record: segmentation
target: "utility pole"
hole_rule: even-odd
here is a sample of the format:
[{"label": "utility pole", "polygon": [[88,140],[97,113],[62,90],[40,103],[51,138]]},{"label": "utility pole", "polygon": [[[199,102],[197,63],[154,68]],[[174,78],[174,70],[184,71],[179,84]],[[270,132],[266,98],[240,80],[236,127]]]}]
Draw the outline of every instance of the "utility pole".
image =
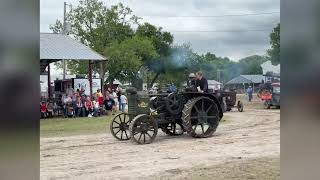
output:
[{"label": "utility pole", "polygon": [[[66,8],[67,4],[68,3],[64,2],[64,8],[63,23],[63,30],[62,32],[64,35],[67,34],[66,29]],[[63,58],[63,79],[66,79],[66,62]]]}]

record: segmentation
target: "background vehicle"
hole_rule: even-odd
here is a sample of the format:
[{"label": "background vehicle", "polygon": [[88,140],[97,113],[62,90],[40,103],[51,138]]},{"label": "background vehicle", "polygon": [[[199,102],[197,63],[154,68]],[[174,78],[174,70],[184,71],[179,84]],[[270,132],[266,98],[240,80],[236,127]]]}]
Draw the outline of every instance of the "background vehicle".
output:
[{"label": "background vehicle", "polygon": [[266,109],[270,109],[271,106],[277,106],[275,107],[280,108],[280,83],[273,83],[269,86],[265,86],[268,88],[261,89],[258,94],[258,97],[260,97],[260,99],[264,101],[264,106]]}]

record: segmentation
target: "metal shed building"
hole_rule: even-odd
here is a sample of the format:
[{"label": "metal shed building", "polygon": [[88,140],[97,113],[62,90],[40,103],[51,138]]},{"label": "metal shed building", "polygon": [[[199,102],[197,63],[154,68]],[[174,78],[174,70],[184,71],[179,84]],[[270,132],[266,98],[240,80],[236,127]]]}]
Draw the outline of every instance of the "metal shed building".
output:
[{"label": "metal shed building", "polygon": [[259,86],[265,78],[263,75],[241,75],[229,81],[224,85],[227,86],[227,87],[236,89],[241,92],[245,90],[248,86],[252,86],[255,91],[256,91]]},{"label": "metal shed building", "polygon": [[[101,55],[90,48],[81,43],[67,35],[63,34],[45,33],[40,33],[40,73],[45,73],[45,69],[48,68],[48,86],[49,98],[50,96],[50,63],[59,61],[64,60],[84,60],[88,61],[88,70],[89,80],[92,88],[92,62],[97,61],[103,61],[108,59]],[[92,92],[89,93],[92,94]]]}]

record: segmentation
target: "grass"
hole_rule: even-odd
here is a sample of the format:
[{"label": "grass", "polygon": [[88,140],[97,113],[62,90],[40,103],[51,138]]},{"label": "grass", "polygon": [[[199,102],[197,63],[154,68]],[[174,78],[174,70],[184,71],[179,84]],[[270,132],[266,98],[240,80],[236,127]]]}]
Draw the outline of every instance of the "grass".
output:
[{"label": "grass", "polygon": [[78,118],[61,118],[45,119],[41,119],[40,126],[40,137],[58,137],[65,136],[78,135],[95,134],[109,132],[109,126],[112,119],[112,116],[100,116],[102,117],[90,118],[86,117]]}]

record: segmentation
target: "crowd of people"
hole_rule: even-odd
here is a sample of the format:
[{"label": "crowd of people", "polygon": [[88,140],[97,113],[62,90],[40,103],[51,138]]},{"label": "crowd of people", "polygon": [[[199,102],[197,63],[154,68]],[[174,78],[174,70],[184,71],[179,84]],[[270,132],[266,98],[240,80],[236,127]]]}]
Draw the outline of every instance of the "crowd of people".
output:
[{"label": "crowd of people", "polygon": [[51,99],[47,100],[43,99],[40,104],[40,114],[41,118],[44,118],[56,116],[60,116],[61,115],[65,117],[97,117],[97,116],[114,114],[115,112],[120,111],[125,112],[127,107],[127,98],[120,88],[114,89],[108,88],[104,96],[100,89],[95,92],[92,97],[86,95],[83,90],[78,89],[74,92],[69,94],[70,95],[65,94],[61,95],[55,102]]}]

